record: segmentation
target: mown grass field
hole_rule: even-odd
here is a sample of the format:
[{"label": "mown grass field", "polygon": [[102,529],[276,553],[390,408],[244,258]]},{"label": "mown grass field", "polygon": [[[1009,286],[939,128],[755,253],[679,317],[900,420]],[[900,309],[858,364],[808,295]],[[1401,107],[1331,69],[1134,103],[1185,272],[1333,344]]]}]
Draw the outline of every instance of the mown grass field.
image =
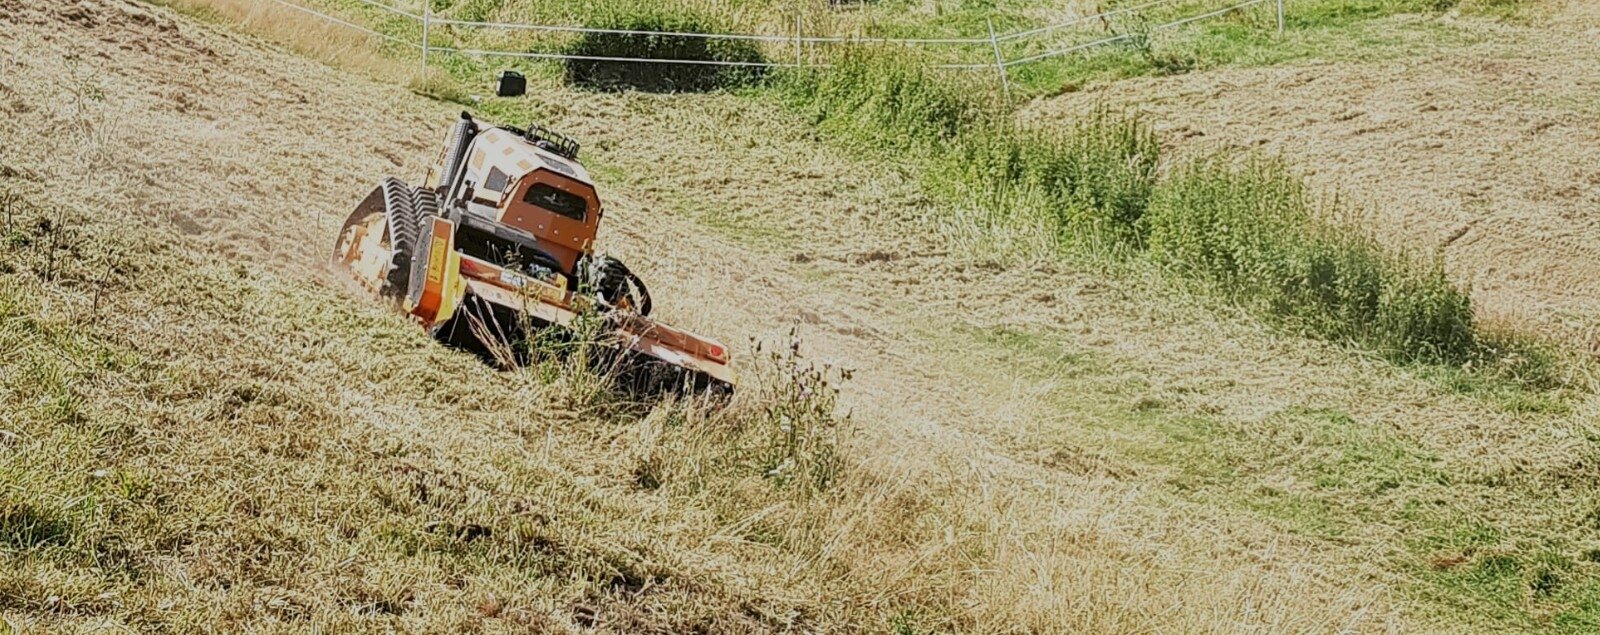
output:
[{"label": "mown grass field", "polygon": [[[1468,297],[1428,264],[1328,221],[1287,170],[1169,162],[1146,123],[1117,112],[1064,129],[1014,127],[983,84],[964,90],[871,56],[847,73],[787,77],[704,95],[594,92],[563,87],[560,67],[536,66],[531,97],[472,104],[493,118],[549,120],[584,137],[613,212],[607,242],[645,268],[673,320],[725,337],[758,337],[739,352],[762,370],[731,411],[620,403],[565,367],[492,374],[320,279],[318,226],[381,173],[415,173],[458,104],[425,100],[227,33],[234,23],[393,83],[411,66],[359,40],[327,38],[280,12],[241,13],[244,3],[206,2],[201,25],[138,4],[103,0],[104,22],[49,8],[11,8],[1,87],[8,110],[50,113],[39,125],[9,122],[0,318],[6,434],[0,615],[24,633],[125,626],[183,631],[670,632],[1588,632],[1596,622],[1592,469],[1595,401],[1580,360],[1483,349]],[[1431,7],[1360,8],[1300,28],[1339,41],[1372,32],[1434,38]],[[854,9],[840,29],[953,28],[988,10],[879,5]],[[1377,280],[1301,299],[1279,265],[1317,261],[1325,246]],[[467,102],[491,67],[461,61],[413,86]],[[835,401],[784,354],[796,328],[802,356],[851,371]],[[201,71],[174,63],[197,55],[216,60],[258,91],[206,90]],[[1243,250],[1195,223],[1270,218]],[[732,27],[767,28],[761,8],[694,7]],[[75,202],[48,194],[87,167],[103,175]],[[1372,327],[1338,312],[1446,317]],[[483,16],[516,18],[535,7],[475,3]],[[1101,82],[1154,70],[1062,70]],[[1207,64],[1285,63],[1294,59],[1218,55]],[[1293,241],[1307,226],[1333,232],[1329,243]],[[134,116],[147,125],[131,131],[105,122]],[[1463,357],[1435,345],[1470,338]],[[216,168],[178,173],[201,154]],[[1019,16],[1049,15],[1043,7],[1005,7]],[[61,64],[23,53],[64,50]],[[1434,302],[1385,310],[1384,299]],[[307,173],[332,184],[306,193]]]}]

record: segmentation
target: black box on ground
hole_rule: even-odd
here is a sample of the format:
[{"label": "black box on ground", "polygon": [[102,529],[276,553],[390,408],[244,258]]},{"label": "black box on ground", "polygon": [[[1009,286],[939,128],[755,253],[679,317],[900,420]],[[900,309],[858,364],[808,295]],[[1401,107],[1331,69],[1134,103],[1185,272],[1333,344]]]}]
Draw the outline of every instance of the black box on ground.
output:
[{"label": "black box on ground", "polygon": [[519,72],[506,70],[502,72],[499,77],[497,95],[501,97],[513,97],[525,95],[526,90],[526,78]]}]

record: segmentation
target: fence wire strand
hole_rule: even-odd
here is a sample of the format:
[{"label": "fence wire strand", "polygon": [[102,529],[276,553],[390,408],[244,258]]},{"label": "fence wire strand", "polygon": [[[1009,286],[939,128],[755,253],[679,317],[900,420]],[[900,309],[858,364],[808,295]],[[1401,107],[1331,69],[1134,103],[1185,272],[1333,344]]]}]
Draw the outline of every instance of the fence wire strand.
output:
[{"label": "fence wire strand", "polygon": [[756,67],[795,67],[803,65],[788,63],[727,61],[723,60],[661,59],[577,55],[557,53],[521,52],[431,47],[431,51],[435,52],[487,57],[505,57],[529,59],[553,59],[610,62],[633,62],[667,64],[682,64],[716,66]]},{"label": "fence wire strand", "polygon": [[[683,32],[616,29],[496,22],[480,22],[433,18],[416,14],[376,0],[357,0],[362,4],[431,25],[567,33],[670,37],[806,44],[995,45],[1019,40],[1087,22],[1173,4],[1181,0],[1152,0],[1136,5],[1084,16],[1035,28],[987,38],[887,38],[832,36],[803,37],[776,35]],[[421,42],[411,42],[287,0],[269,0],[275,3],[393,43],[424,50],[474,56],[531,59],[702,65],[708,66],[779,68],[826,68],[832,65],[824,64],[640,58],[574,55],[562,53],[520,52],[462,48],[430,47]],[[1134,38],[1134,33],[1115,35],[1085,43],[994,63],[954,63],[934,64],[934,68],[963,70],[1005,68],[1074,53]],[[1240,3],[1205,13],[1150,27],[1151,31],[1175,28],[1260,4],[1270,0],[1247,0]]]},{"label": "fence wire strand", "polygon": [[1206,13],[1182,19],[1152,28],[1157,29],[1174,28],[1214,17],[1220,16],[1230,12],[1266,2],[1268,0],[1250,0],[1245,2]]},{"label": "fence wire strand", "polygon": [[397,37],[330,15],[284,0],[269,0],[276,4],[315,16],[360,32],[392,42],[419,49],[420,44],[407,41]]},{"label": "fence wire strand", "polygon": [[527,30],[549,32],[584,33],[691,38],[717,40],[732,40],[789,43],[797,41],[804,44],[851,43],[927,44],[962,44],[966,45],[989,44],[988,38],[887,38],[832,36],[799,37],[780,35],[681,32],[599,28],[495,22],[478,22],[444,19],[434,19],[432,24],[476,28],[490,28],[510,30]]},{"label": "fence wire strand", "polygon": [[[1136,34],[1128,33],[1113,36],[1077,45],[1028,56],[1005,62],[1003,65],[1007,67],[1065,55],[1102,46],[1120,41],[1132,40]],[[1269,1],[1267,0],[1247,0],[1247,1],[1199,15],[1187,17],[1176,21],[1149,27],[1151,31],[1175,28],[1242,9]]]},{"label": "fence wire strand", "polygon": [[1061,22],[1000,36],[996,39],[1002,42],[1007,42],[1022,39],[1076,25],[1096,19],[1102,19],[1176,3],[1181,0],[1155,0],[1141,4],[1074,18]]},{"label": "fence wire strand", "polygon": [[[424,19],[422,15],[406,11],[395,6],[372,0],[357,0],[363,4],[406,17],[415,20],[419,20]],[[423,0],[427,2],[432,0]]]}]

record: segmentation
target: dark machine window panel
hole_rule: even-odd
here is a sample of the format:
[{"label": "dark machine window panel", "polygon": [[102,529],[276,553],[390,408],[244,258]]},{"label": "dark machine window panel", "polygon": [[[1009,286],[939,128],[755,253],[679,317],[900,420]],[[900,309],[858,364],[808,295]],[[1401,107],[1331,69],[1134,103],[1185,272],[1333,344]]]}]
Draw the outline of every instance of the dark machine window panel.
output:
[{"label": "dark machine window panel", "polygon": [[524,201],[559,215],[579,221],[584,221],[587,203],[582,197],[566,192],[544,183],[538,183],[529,188],[525,196]]},{"label": "dark machine window panel", "polygon": [[508,184],[509,180],[508,176],[503,172],[496,168],[491,168],[487,178],[484,183],[484,189],[496,192],[503,192]]}]

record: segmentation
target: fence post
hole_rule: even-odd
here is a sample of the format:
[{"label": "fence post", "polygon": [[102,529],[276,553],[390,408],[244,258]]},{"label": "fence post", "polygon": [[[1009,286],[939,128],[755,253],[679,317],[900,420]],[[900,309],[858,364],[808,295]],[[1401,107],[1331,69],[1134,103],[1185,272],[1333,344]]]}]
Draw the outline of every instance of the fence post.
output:
[{"label": "fence post", "polygon": [[1285,0],[1277,0],[1276,5],[1276,11],[1278,35],[1281,39],[1285,32]]},{"label": "fence post", "polygon": [[992,18],[986,18],[992,48],[996,59],[997,71],[999,75],[1003,90],[1004,96],[1009,104],[1011,98],[1009,87],[1009,83],[1005,63],[992,22]]},{"label": "fence post", "polygon": [[428,69],[429,48],[430,48],[429,40],[431,21],[431,8],[432,0],[423,0],[422,28],[421,47],[421,72],[425,75]]},{"label": "fence post", "polygon": [[801,42],[803,31],[803,15],[797,8],[795,21],[794,58],[794,63],[797,68],[803,66],[802,55],[802,42]]}]

